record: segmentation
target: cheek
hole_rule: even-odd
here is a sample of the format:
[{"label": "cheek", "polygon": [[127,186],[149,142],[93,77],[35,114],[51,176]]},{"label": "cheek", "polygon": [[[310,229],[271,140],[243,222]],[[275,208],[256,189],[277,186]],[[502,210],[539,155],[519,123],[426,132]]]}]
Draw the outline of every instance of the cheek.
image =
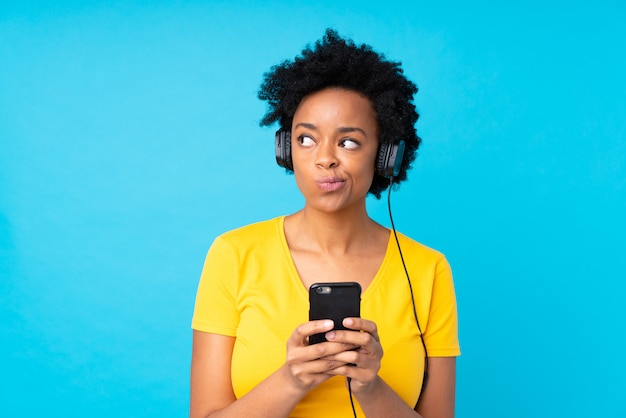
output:
[{"label": "cheek", "polygon": [[358,172],[358,183],[364,187],[364,188],[369,189],[373,180],[375,172],[375,164],[372,160],[371,164],[363,165],[360,168]]},{"label": "cheek", "polygon": [[296,169],[297,165],[294,165],[294,169],[293,169],[295,181],[298,188],[301,192],[302,193],[304,193],[306,188],[307,182],[302,179],[307,176],[306,175],[306,174],[302,172],[304,171],[297,168]]}]

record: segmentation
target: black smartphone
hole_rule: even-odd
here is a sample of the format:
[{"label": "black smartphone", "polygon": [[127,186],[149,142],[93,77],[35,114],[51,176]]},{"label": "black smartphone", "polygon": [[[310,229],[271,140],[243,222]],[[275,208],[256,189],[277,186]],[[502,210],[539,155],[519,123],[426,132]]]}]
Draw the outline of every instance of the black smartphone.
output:
[{"label": "black smartphone", "polygon": [[[334,329],[339,330],[344,330],[346,329],[342,324],[344,318],[351,317],[360,317],[360,310],[361,288],[360,284],[355,282],[339,282],[331,283],[316,283],[311,286],[309,290],[309,300],[310,304],[309,315],[309,320],[330,319],[334,321]],[[311,335],[309,339],[309,344],[314,344],[326,341],[325,333]]]}]

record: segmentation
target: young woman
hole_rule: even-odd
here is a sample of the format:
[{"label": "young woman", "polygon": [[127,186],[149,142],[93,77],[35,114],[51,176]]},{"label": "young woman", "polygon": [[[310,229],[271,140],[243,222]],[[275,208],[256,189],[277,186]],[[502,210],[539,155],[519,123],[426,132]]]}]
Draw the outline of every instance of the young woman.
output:
[{"label": "young woman", "polygon": [[[353,417],[453,417],[455,397],[455,358],[459,355],[456,304],[450,267],[442,254],[374,222],[366,212],[366,196],[371,193],[378,198],[388,186],[404,181],[420,142],[414,126],[418,116],[412,101],[417,89],[403,74],[398,63],[391,62],[365,45],[358,46],[329,29],[323,39],[294,59],[274,67],[266,75],[258,96],[270,105],[262,125],[278,122],[285,138],[291,138],[279,156],[280,164],[292,171],[306,204],[296,213],[227,232],[216,239],[209,250],[200,281],[193,320],[190,417]],[[361,318],[346,318],[343,323],[347,330],[334,332],[332,320],[308,321],[308,288],[315,282],[358,282],[363,290],[361,301]],[[402,139],[405,149],[402,159],[390,173],[385,171],[386,150],[398,146]],[[309,336],[325,332],[327,342],[308,345]],[[423,386],[426,366],[429,377]]]}]

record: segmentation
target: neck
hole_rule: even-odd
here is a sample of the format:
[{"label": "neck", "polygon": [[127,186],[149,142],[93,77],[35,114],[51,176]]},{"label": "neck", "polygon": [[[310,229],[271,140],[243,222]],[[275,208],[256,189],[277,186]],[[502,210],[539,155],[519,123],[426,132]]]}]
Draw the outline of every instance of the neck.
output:
[{"label": "neck", "polygon": [[289,235],[291,243],[302,249],[315,252],[338,255],[361,251],[363,247],[369,244],[382,227],[369,217],[364,207],[359,210],[352,210],[348,212],[337,212],[329,213],[317,211],[306,207],[304,209],[291,216],[290,222],[291,226]]}]

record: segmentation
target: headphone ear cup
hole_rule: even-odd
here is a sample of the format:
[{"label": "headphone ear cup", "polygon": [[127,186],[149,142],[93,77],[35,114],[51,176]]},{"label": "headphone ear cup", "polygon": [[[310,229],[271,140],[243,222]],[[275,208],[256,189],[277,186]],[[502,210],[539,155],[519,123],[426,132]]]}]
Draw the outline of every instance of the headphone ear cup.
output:
[{"label": "headphone ear cup", "polygon": [[275,137],[275,145],[276,161],[278,165],[289,170],[293,170],[293,165],[291,155],[291,135],[289,131],[281,130],[277,130]]},{"label": "headphone ear cup", "polygon": [[388,155],[388,149],[391,144],[389,143],[380,143],[378,150],[375,169],[377,174],[381,176],[386,177],[386,170]]},{"label": "headphone ear cup", "polygon": [[395,177],[399,174],[402,167],[402,161],[405,147],[405,143],[402,139],[398,144],[393,144],[389,142],[384,142],[379,145],[379,148],[376,163],[376,173],[386,178]]}]

